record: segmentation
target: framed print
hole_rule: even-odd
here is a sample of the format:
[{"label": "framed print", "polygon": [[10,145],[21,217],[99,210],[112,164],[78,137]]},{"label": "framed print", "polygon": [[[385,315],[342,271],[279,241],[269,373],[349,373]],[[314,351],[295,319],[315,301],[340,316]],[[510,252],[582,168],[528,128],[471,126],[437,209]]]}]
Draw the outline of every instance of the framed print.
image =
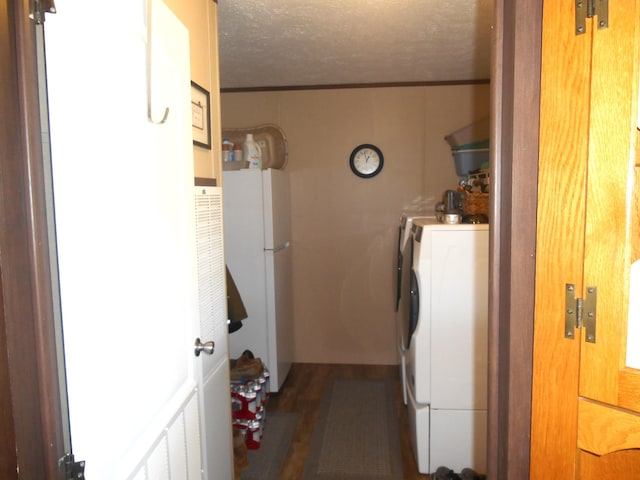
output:
[{"label": "framed print", "polygon": [[191,83],[191,97],[192,121],[193,143],[198,146],[209,149],[211,149],[210,101],[210,93],[193,81]]}]

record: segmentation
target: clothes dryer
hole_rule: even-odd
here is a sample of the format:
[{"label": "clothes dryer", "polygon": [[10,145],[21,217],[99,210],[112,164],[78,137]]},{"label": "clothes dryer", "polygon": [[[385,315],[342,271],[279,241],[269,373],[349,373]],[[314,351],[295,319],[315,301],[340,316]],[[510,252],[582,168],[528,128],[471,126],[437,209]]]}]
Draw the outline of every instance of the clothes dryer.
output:
[{"label": "clothes dryer", "polygon": [[405,349],[407,394],[412,443],[420,472],[428,474],[443,466],[459,471],[467,467],[483,473],[486,468],[487,351],[488,271],[488,225],[457,224],[451,225],[437,223],[434,219],[415,219],[410,240],[413,250],[409,284],[403,292],[401,301],[407,311],[402,324],[403,334],[408,339]]}]

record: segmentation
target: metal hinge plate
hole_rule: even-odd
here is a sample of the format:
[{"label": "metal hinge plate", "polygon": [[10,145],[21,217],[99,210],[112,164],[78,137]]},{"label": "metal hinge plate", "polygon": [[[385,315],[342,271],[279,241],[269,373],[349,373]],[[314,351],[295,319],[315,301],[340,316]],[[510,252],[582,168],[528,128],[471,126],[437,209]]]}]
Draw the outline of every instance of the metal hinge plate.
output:
[{"label": "metal hinge plate", "polygon": [[580,35],[586,33],[586,19],[597,17],[598,19],[597,25],[598,29],[608,28],[608,0],[575,0],[575,31],[576,35]]},{"label": "metal hinge plate", "polygon": [[84,472],[85,468],[85,461],[81,461],[75,462],[73,454],[67,454],[61,458],[59,462],[60,466],[64,473],[64,480],[85,480]]},{"label": "metal hinge plate", "polygon": [[586,295],[584,299],[578,298],[576,296],[574,284],[566,284],[565,289],[565,338],[574,339],[574,329],[584,327],[586,336],[585,341],[591,343],[596,343],[596,318],[597,296],[597,287],[593,286],[588,286]]},{"label": "metal hinge plate", "polygon": [[54,0],[32,0],[31,5],[31,10],[29,16],[36,24],[40,25],[44,23],[45,18],[44,13],[56,13],[55,3]]}]

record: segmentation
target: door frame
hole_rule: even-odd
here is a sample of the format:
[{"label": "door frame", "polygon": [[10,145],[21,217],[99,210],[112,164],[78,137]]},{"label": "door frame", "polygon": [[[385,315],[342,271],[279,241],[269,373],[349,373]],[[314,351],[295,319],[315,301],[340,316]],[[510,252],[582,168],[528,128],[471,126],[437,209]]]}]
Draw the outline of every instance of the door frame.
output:
[{"label": "door frame", "polygon": [[489,361],[488,460],[488,478],[493,480],[524,479],[529,478],[534,309],[537,193],[542,22],[543,0],[495,0],[493,57],[491,90],[492,94],[491,167],[492,185],[490,237]]},{"label": "door frame", "polygon": [[[14,480],[18,466],[21,479],[63,479],[56,464],[64,454],[64,445],[56,350],[53,332],[54,319],[48,255],[49,249],[46,224],[43,161],[41,151],[36,62],[35,28],[28,16],[30,0],[0,0],[0,115],[3,119],[0,129],[0,297],[2,307],[0,319],[0,403],[1,408],[0,477]],[[491,209],[490,346],[488,475],[490,479],[528,478],[531,398],[535,248],[535,224],[539,110],[541,14],[543,0],[495,0],[492,78],[492,161],[493,191]]]},{"label": "door frame", "polygon": [[5,335],[0,335],[0,351],[7,353],[0,368],[0,399],[11,399],[7,416],[1,416],[0,430],[10,433],[0,452],[0,477],[9,479],[16,478],[18,468],[22,479],[63,479],[57,461],[65,455],[54,326],[54,318],[47,228],[37,72],[35,24],[29,19],[29,0],[0,0],[0,88],[2,127],[0,131],[0,257],[2,315],[0,324]]}]

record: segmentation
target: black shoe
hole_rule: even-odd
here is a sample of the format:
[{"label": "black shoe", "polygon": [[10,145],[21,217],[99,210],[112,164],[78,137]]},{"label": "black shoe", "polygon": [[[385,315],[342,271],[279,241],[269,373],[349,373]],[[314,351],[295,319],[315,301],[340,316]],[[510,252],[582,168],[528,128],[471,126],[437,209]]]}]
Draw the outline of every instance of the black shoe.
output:
[{"label": "black shoe", "polygon": [[486,476],[484,475],[477,474],[475,471],[470,468],[466,468],[461,471],[460,476],[461,480],[486,480]]},{"label": "black shoe", "polygon": [[436,471],[434,475],[432,480],[449,480],[450,478],[450,474],[454,472],[447,467],[441,466]]},{"label": "black shoe", "polygon": [[436,471],[433,480],[462,480],[460,476],[458,475],[452,470],[446,467],[440,466]]},{"label": "black shoe", "polygon": [[465,468],[461,471],[460,476],[462,480],[475,480],[477,479],[477,475],[475,471],[470,468]]}]

